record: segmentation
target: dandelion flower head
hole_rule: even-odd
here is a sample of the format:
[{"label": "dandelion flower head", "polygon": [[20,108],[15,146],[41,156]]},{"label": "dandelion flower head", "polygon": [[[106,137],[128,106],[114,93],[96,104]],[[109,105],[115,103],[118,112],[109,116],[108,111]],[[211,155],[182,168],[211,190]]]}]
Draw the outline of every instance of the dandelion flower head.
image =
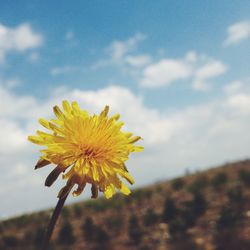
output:
[{"label": "dandelion flower head", "polygon": [[77,186],[73,193],[74,196],[80,195],[87,183],[91,184],[92,198],[97,198],[98,191],[103,192],[106,198],[111,198],[115,193],[117,189],[126,195],[130,194],[130,189],[121,181],[121,177],[133,185],[134,182],[125,165],[125,161],[127,161],[131,152],[138,152],[143,150],[143,147],[134,145],[135,142],[141,139],[141,137],[132,135],[132,133],[120,131],[124,123],[119,121],[119,114],[109,117],[108,116],[109,107],[107,105],[99,115],[91,115],[86,111],[81,109],[75,101],[70,105],[68,101],[62,101],[63,111],[57,105],[53,108],[56,119],[52,119],[48,121],[44,119],[39,120],[40,124],[48,130],[47,132],[37,131],[37,135],[27,137],[31,142],[46,147],[40,151],[42,155],[36,165],[35,169],[43,167],[50,164],[55,164],[56,166],[48,176],[45,182],[45,186],[51,186],[62,172],[63,178],[67,180],[66,184],[60,191],[58,195],[59,198],[65,197],[76,184]]}]

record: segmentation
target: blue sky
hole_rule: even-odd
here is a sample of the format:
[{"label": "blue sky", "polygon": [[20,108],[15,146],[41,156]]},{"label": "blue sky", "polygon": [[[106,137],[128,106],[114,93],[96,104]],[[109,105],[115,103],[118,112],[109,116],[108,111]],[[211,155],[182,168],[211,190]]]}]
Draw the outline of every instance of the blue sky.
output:
[{"label": "blue sky", "polygon": [[[37,172],[31,170],[38,155],[38,148],[29,144],[26,139],[27,135],[34,133],[38,129],[37,118],[51,116],[52,105],[60,104],[63,99],[77,100],[82,107],[98,113],[104,105],[109,104],[114,112],[120,112],[128,129],[144,137],[145,154],[130,158],[128,165],[139,186],[159,180],[182,174],[186,168],[193,170],[209,167],[226,161],[242,159],[250,156],[250,137],[248,132],[250,128],[250,1],[116,1],[107,1],[10,1],[0,1],[0,124],[1,128],[0,161],[3,170],[0,179],[0,198],[6,201],[0,209],[0,218],[23,212],[54,205],[59,184],[47,190],[42,184],[48,170]],[[6,193],[13,194],[6,199]]]}]

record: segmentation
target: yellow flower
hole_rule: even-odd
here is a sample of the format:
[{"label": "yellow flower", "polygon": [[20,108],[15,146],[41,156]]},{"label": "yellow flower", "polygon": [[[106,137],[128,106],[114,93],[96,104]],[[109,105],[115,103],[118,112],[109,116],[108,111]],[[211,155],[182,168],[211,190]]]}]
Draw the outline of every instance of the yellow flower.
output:
[{"label": "yellow flower", "polygon": [[106,198],[112,197],[117,189],[126,195],[130,194],[129,188],[121,181],[119,177],[126,179],[131,184],[135,183],[132,177],[129,173],[124,163],[128,158],[130,153],[142,151],[144,147],[132,145],[142,137],[134,136],[130,133],[121,131],[123,123],[118,121],[120,115],[116,114],[110,118],[107,116],[109,109],[107,105],[99,115],[90,115],[86,110],[81,110],[76,102],[72,102],[71,106],[67,101],[62,101],[63,111],[56,105],[53,109],[57,118],[49,121],[42,119],[38,120],[45,128],[52,131],[52,133],[37,131],[37,135],[27,137],[32,143],[47,147],[40,151],[42,154],[40,159],[37,163],[35,169],[40,168],[52,163],[57,165],[54,169],[48,176],[45,182],[45,186],[51,186],[60,174],[64,171],[63,178],[67,179],[67,183],[59,192],[58,197],[63,199],[77,183],[77,188],[73,193],[74,196],[80,195],[87,183],[92,184],[92,198],[96,198],[98,194],[98,190],[104,193]]}]

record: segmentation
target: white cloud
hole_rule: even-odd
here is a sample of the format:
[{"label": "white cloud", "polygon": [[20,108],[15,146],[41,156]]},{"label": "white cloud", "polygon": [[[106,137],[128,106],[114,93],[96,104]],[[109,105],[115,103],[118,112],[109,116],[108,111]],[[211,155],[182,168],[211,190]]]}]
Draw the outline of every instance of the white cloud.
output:
[{"label": "white cloud", "polygon": [[0,93],[1,91],[1,85],[5,86],[7,88],[14,88],[21,85],[22,81],[20,79],[16,78],[12,77],[14,78],[4,79],[0,78]]},{"label": "white cloud", "polygon": [[135,56],[129,55],[131,56],[127,56],[126,55],[125,60],[130,66],[135,67],[143,67],[147,65],[151,62],[152,58],[148,55],[139,55]]},{"label": "white cloud", "polygon": [[22,96],[20,97],[16,95],[8,89],[0,85],[0,98],[1,102],[0,109],[0,118],[9,118],[13,117],[18,118],[25,118],[29,117],[29,118],[33,117],[31,110],[33,109],[29,108],[34,106],[36,102],[35,98],[34,98],[30,96]]},{"label": "white cloud", "polygon": [[27,143],[26,136],[22,128],[20,128],[18,123],[12,120],[0,119],[0,128],[1,126],[0,132],[0,136],[1,140],[3,140],[0,144],[0,154],[11,154],[17,150],[21,150],[23,146]]},{"label": "white cloud", "polygon": [[199,78],[200,79],[206,79],[214,77],[224,73],[226,71],[227,67],[222,62],[218,61],[212,61],[208,63],[207,63],[198,69],[195,73],[195,77]]},{"label": "white cloud", "polygon": [[149,87],[154,88],[169,85],[175,82],[182,80],[191,80],[193,89],[199,91],[205,91],[209,89],[209,84],[208,86],[207,80],[209,80],[225,73],[227,69],[226,65],[220,61],[213,59],[209,58],[205,55],[199,55],[193,51],[189,51],[183,58],[179,59],[172,59],[166,58],[154,63],[152,63],[145,67],[142,72],[142,77],[140,81],[140,84],[145,87]]},{"label": "white cloud", "polygon": [[138,33],[131,37],[125,41],[118,41],[118,40],[111,43],[107,50],[111,53],[111,57],[113,60],[118,62],[124,58],[124,56],[136,49],[137,46],[139,42],[143,41],[146,38],[144,34]]},{"label": "white cloud", "polygon": [[227,66],[223,63],[219,61],[213,60],[209,62],[208,62],[204,65],[198,68],[194,74],[194,78],[193,87],[195,90],[199,90],[204,91],[208,90],[210,86],[208,84],[206,81],[212,78],[216,77],[225,73],[227,69]]},{"label": "white cloud", "polygon": [[25,23],[20,25],[15,28],[11,28],[0,24],[0,62],[3,62],[5,58],[6,54],[12,51],[23,52],[29,49],[37,48],[38,47],[42,45],[43,41],[43,37],[39,34],[34,31],[28,23]]},{"label": "white cloud", "polygon": [[242,113],[250,115],[250,94],[243,93],[239,93],[232,96],[228,99],[227,104],[234,109],[238,109],[236,110]]},{"label": "white cloud", "polygon": [[250,36],[250,21],[243,21],[235,23],[227,28],[227,37],[224,43],[225,46],[238,44],[242,41],[248,39]]},{"label": "white cloud", "polygon": [[226,85],[225,85],[223,89],[224,93],[228,94],[232,94],[236,93],[240,91],[242,91],[243,85],[242,81],[237,80],[235,81],[234,81]]},{"label": "white cloud", "polygon": [[135,53],[140,42],[144,40],[146,36],[138,32],[136,35],[124,41],[114,41],[106,50],[109,55],[108,58],[102,58],[89,67],[93,70],[109,66],[117,66],[125,72],[136,77],[141,86],[149,88],[156,88],[170,85],[175,82],[186,80],[191,81],[191,87],[196,91],[207,91],[211,89],[209,81],[210,80],[223,74],[226,72],[228,67],[221,61],[211,58],[204,54],[199,54],[194,51],[189,51],[181,58],[162,58],[156,62],[150,54],[141,54]]},{"label": "white cloud", "polygon": [[140,54],[136,53],[139,43],[146,39],[145,35],[141,33],[138,33],[124,41],[118,40],[113,41],[105,50],[109,57],[100,59],[91,66],[91,69],[94,70],[105,67],[110,66],[117,66],[130,72],[135,68],[139,68],[145,66],[149,63],[151,62],[151,57],[149,55],[145,54]]},{"label": "white cloud", "polygon": [[168,59],[164,59],[156,63],[155,63],[146,67],[143,71],[143,77],[141,81],[141,85],[147,87],[158,87],[171,84],[174,81],[188,78],[192,73],[192,68],[186,63],[180,60]]}]

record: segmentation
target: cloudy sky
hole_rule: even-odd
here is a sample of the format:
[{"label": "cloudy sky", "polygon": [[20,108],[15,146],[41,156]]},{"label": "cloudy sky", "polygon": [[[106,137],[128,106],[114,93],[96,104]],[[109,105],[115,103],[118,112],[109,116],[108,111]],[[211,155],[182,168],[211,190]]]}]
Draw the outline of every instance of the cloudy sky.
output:
[{"label": "cloudy sky", "polygon": [[[27,141],[27,135],[34,134],[36,130],[41,128],[36,121],[40,117],[49,118],[52,114],[52,107],[65,99],[78,101],[81,107],[93,112],[99,112],[107,103],[111,108],[111,113],[118,112],[126,123],[125,129],[143,137],[144,153],[132,156],[127,165],[139,186],[183,174],[186,169],[193,171],[210,167],[226,162],[250,157],[250,1],[209,0],[205,1],[176,1],[172,0],[146,1],[96,1],[53,1],[13,1],[0,1],[0,163],[1,167],[0,184],[0,217],[6,217],[21,213],[54,206],[62,181],[50,188],[43,187],[45,176],[50,172],[51,166],[34,172],[34,165],[39,155],[39,148]],[[89,196],[88,191],[78,199]]]}]

